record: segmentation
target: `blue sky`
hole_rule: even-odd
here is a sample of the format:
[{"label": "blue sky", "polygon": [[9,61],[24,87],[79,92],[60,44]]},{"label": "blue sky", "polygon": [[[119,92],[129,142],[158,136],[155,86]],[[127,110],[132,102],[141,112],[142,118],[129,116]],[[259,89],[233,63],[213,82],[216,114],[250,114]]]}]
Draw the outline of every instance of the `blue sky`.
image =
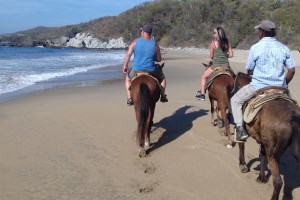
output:
[{"label": "blue sky", "polygon": [[105,16],[115,16],[137,5],[138,5],[151,0],[0,0],[0,34],[13,33],[15,32],[32,28],[39,26],[56,27],[87,22],[90,20]]}]

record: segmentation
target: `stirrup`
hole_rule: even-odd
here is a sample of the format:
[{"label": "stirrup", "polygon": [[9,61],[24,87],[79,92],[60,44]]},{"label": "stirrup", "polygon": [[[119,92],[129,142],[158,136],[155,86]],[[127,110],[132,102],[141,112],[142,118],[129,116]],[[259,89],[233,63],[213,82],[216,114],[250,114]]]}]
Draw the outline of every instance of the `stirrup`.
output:
[{"label": "stirrup", "polygon": [[247,135],[245,135],[241,137],[238,139],[237,136],[238,133],[236,132],[238,132],[237,129],[238,128],[233,129],[235,130],[234,135],[234,142],[239,143],[245,143],[247,140],[249,136]]}]

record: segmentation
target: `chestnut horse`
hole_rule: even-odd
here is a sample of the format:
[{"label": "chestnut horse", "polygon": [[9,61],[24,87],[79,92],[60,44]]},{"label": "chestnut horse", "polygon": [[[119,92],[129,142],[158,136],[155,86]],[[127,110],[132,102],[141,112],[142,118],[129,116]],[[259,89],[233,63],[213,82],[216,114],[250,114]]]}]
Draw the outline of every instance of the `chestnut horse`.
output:
[{"label": "chestnut horse", "polygon": [[[249,135],[255,139],[261,145],[260,152],[260,170],[258,178],[257,176],[257,181],[265,184],[268,180],[265,174],[265,170],[267,158],[273,179],[273,189],[272,200],[278,200],[280,191],[283,184],[279,169],[279,161],[281,156],[289,146],[300,168],[300,109],[298,105],[290,101],[278,99],[274,99],[264,104],[252,122],[248,123],[245,123],[245,128]],[[242,173],[248,172],[248,168],[247,168],[244,155],[245,147],[245,143],[239,143],[239,161],[240,169]],[[239,73],[236,77],[235,83],[237,88],[240,88],[245,85],[250,83],[251,79],[247,74]]]},{"label": "chestnut horse", "polygon": [[[151,128],[153,124],[153,120],[155,109],[156,103],[159,99],[161,94],[161,90],[159,81],[151,75],[142,73],[141,75],[138,75],[132,80],[130,90],[134,105],[137,123],[136,137],[139,148],[139,157],[146,157],[146,151],[145,147],[149,149],[150,143],[150,134]],[[161,69],[164,65],[163,63],[160,67]]]},{"label": "chestnut horse", "polygon": [[[234,92],[234,76],[235,76],[231,70],[232,74],[232,76],[231,76],[227,74],[222,74],[215,77],[209,87],[207,88],[211,107],[211,125],[214,126],[218,125],[219,129],[225,127],[225,131],[220,134],[224,135],[228,137],[228,142],[227,147],[231,148],[233,144],[233,142],[230,131],[230,122],[229,117],[230,119],[231,111],[230,100]],[[206,67],[210,67],[211,66],[204,63],[202,64]],[[216,111],[217,119],[215,119],[215,118],[215,113]],[[217,103],[216,108],[215,105],[215,100]]]}]

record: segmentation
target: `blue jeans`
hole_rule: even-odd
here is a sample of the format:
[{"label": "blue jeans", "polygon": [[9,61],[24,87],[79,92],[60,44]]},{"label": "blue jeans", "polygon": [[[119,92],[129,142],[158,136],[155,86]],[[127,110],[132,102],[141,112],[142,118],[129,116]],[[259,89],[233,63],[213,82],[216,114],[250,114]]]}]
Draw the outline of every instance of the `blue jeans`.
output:
[{"label": "blue jeans", "polygon": [[248,100],[255,94],[257,90],[253,88],[250,84],[248,84],[240,89],[231,99],[231,107],[234,120],[236,126],[242,126],[243,124],[243,120],[242,107],[244,103]]}]

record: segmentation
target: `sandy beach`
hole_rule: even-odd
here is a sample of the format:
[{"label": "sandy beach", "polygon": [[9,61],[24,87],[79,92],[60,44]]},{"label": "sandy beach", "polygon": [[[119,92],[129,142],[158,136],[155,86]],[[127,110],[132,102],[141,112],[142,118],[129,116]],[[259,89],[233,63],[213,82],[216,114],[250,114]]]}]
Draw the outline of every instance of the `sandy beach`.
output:
[{"label": "sandy beach", "polygon": [[[246,161],[251,171],[244,174],[240,173],[238,162],[238,146],[228,150],[225,145],[227,138],[219,134],[217,128],[210,126],[210,101],[198,101],[194,97],[200,86],[200,77],[203,72],[202,62],[208,62],[208,50],[164,50],[162,56],[165,63],[164,71],[167,78],[167,94],[170,102],[163,104],[158,101],[155,114],[152,136],[157,147],[152,150],[146,158],[139,158],[134,136],[136,125],[134,108],[126,105],[126,98],[123,79],[107,81],[93,85],[57,88],[34,94],[0,104],[0,200],[108,200],[112,199],[129,200],[139,199],[154,200],[261,200],[270,199],[273,189],[271,177],[267,184],[256,183],[259,150],[256,142],[251,137],[246,144]],[[281,159],[281,172],[284,183],[279,199],[283,199],[283,188],[291,191],[295,200],[300,198],[300,171],[296,169],[296,162],[288,150]],[[297,64],[296,73],[289,87],[295,99],[300,103],[300,75],[298,67],[300,63],[300,52],[292,51]],[[248,51],[234,49],[234,57],[230,59],[232,70],[245,72],[244,65],[247,59]]]}]

